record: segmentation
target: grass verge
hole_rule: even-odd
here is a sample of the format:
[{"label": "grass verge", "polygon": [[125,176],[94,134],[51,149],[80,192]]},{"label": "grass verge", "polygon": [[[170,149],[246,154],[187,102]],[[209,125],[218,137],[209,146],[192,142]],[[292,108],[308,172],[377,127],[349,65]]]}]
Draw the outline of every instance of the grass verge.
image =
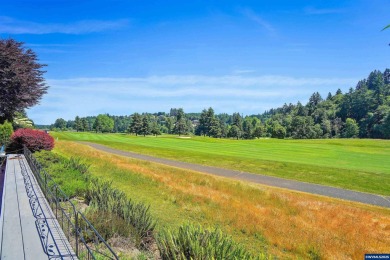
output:
[{"label": "grass verge", "polygon": [[258,185],[252,185],[161,165],[108,154],[74,142],[58,141],[54,152],[69,158],[73,156],[82,157],[90,166],[91,174],[100,179],[110,181],[114,187],[124,192],[127,196],[150,205],[151,215],[159,221],[155,229],[159,232],[166,229],[174,230],[187,223],[194,223],[212,227],[218,226],[221,230],[231,235],[235,241],[242,243],[249,252],[271,254],[281,258],[307,258],[358,259],[370,252],[390,252],[390,210],[382,208],[311,195]]}]

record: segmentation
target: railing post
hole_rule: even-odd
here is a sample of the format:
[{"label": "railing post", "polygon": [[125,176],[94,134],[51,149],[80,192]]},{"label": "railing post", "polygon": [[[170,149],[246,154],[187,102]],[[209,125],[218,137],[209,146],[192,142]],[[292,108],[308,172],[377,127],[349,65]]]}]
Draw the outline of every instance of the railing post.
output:
[{"label": "railing post", "polygon": [[[47,198],[47,177],[45,173],[46,172],[42,172],[44,173],[44,177],[45,189],[45,198]],[[41,172],[40,169],[39,172]]]},{"label": "railing post", "polygon": [[[79,233],[78,218],[78,213],[75,209],[74,213],[75,215],[75,232],[76,248],[76,255],[79,256],[79,255],[78,248],[79,250],[78,242],[79,236],[78,231]],[[74,208],[73,209],[74,211]]]},{"label": "railing post", "polygon": [[55,196],[56,210],[55,209],[56,213],[55,212],[56,216],[56,219],[58,219],[58,212],[57,214],[59,201],[58,196],[58,187],[59,186],[55,185]]}]

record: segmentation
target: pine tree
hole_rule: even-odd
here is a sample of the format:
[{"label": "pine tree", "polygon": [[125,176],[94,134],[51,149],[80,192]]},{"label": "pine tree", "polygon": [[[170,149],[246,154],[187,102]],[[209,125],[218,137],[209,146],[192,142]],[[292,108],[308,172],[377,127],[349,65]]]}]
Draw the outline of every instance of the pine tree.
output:
[{"label": "pine tree", "polygon": [[82,123],[82,122],[79,116],[76,116],[75,119],[75,126],[74,124],[75,129],[77,132],[82,131],[83,128]]},{"label": "pine tree", "polygon": [[135,112],[132,116],[132,121],[128,129],[128,132],[136,134],[136,137],[139,134],[141,134],[142,123],[142,119],[140,114],[136,113]]},{"label": "pine tree", "polygon": [[144,135],[144,137],[149,134],[150,134],[150,129],[151,131],[150,125],[150,121],[148,115],[144,115],[142,118],[142,122],[141,126],[140,133]]}]

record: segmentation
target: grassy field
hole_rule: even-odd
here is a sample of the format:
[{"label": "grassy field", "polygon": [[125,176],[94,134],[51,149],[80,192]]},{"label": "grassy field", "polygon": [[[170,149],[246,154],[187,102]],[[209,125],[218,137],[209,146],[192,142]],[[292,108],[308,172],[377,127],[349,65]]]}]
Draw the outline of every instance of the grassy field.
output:
[{"label": "grassy field", "polygon": [[[265,252],[283,259],[361,259],[367,252],[390,252],[390,210],[382,208],[300,193],[258,185],[250,185],[240,182],[138,160],[118,156],[99,151],[85,145],[67,141],[57,141],[54,152],[69,158],[74,156],[83,158],[86,163],[91,164],[91,174],[105,180],[111,180],[114,186],[125,192],[131,198],[151,205],[151,213],[158,221],[157,231],[167,227],[174,228],[186,222],[199,223],[206,226],[218,226],[254,253]],[[123,138],[127,138],[119,135],[109,135],[101,137]]]},{"label": "grassy field", "polygon": [[53,132],[52,135],[60,140],[83,141],[93,142],[109,146],[121,150],[130,151],[182,161],[262,174],[275,176],[360,191],[385,195],[390,195],[390,141],[385,140],[337,139],[313,140],[283,140],[271,139],[249,140],[231,140],[200,137],[182,138],[170,135],[157,137],[139,137],[122,134],[104,134],[65,132]]}]

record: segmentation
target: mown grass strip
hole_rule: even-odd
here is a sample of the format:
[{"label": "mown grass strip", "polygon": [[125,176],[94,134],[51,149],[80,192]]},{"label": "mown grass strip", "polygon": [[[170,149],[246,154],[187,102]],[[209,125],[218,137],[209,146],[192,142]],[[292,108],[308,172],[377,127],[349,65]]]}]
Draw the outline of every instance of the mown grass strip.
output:
[{"label": "mown grass strip", "polygon": [[167,136],[155,138],[145,137],[138,137],[122,134],[104,134],[64,132],[52,134],[62,140],[70,140],[96,142],[119,150],[130,151],[176,160],[262,174],[337,187],[383,195],[390,195],[390,147],[390,141],[382,140],[339,139],[331,140],[277,140],[273,139],[251,140],[232,140],[197,137],[189,139],[178,138],[174,136]]}]

